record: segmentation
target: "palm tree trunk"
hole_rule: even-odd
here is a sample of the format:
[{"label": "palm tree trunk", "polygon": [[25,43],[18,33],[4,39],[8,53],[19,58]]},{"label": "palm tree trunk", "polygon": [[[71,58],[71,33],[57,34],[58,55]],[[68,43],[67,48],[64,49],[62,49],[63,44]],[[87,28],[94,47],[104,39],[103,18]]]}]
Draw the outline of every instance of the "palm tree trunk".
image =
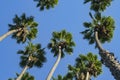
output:
[{"label": "palm tree trunk", "polygon": [[26,65],[21,73],[17,78],[16,80],[21,80],[22,77],[26,71],[29,67],[30,66]]},{"label": "palm tree trunk", "polygon": [[45,80],[50,80],[53,75],[54,72],[60,61],[61,57],[61,46],[59,46],[59,52],[58,57],[53,67],[49,73],[47,79]]},{"label": "palm tree trunk", "polygon": [[96,30],[95,35],[95,39],[98,46],[99,52],[100,55],[102,60],[103,60],[103,64],[107,67],[108,67],[112,75],[113,75],[116,80],[120,80],[120,65],[119,61],[117,61],[114,55],[106,50],[103,50],[103,49],[100,42],[98,38],[98,33]]},{"label": "palm tree trunk", "polygon": [[5,38],[13,33],[14,33],[20,30],[21,28],[20,29],[12,30],[1,36],[0,37],[0,42]]},{"label": "palm tree trunk", "polygon": [[96,30],[94,35],[95,35],[96,44],[98,48],[100,51],[104,51],[104,49],[103,49],[101,44],[98,38],[98,32]]},{"label": "palm tree trunk", "polygon": [[90,76],[88,71],[86,74],[86,79],[84,80],[90,80]]},{"label": "palm tree trunk", "polygon": [[79,80],[79,76],[77,72],[76,75],[76,80]]}]

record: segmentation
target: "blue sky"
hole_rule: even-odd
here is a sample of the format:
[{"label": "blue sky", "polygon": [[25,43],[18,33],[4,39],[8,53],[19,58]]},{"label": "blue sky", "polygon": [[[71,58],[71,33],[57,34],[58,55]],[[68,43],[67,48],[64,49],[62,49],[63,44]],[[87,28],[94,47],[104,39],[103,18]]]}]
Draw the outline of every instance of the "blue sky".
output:
[{"label": "blue sky", "polygon": [[[88,45],[88,41],[84,40],[83,39],[81,34],[78,33],[84,30],[83,23],[83,22],[87,21],[91,21],[90,17],[88,16],[89,8],[89,4],[83,5],[83,0],[59,0],[59,1],[58,5],[54,8],[49,10],[41,11],[40,12],[38,8],[36,8],[36,2],[33,2],[33,0],[28,0],[30,1],[24,0],[18,0],[20,1],[15,0],[9,1],[11,0],[2,0],[0,4],[1,11],[0,12],[0,36],[8,31],[8,24],[13,22],[12,21],[12,20],[15,14],[20,15],[25,12],[27,16],[30,16],[31,15],[35,17],[35,21],[39,23],[38,29],[39,31],[36,39],[32,41],[35,43],[41,43],[42,45],[42,47],[46,47],[49,42],[51,37],[52,37],[51,34],[53,31],[60,31],[64,29],[65,29],[73,34],[73,38],[76,44],[76,46],[72,55],[67,55],[61,60],[59,65],[58,65],[57,69],[54,74],[54,78],[55,77],[59,74],[63,74],[62,75],[66,74],[68,69],[67,68],[68,64],[74,65],[75,60],[78,55],[81,54],[85,54],[89,52],[92,52],[98,55],[98,50],[94,48],[94,45]],[[21,56],[15,53],[20,49],[22,49],[28,44],[17,44],[15,40],[11,39],[11,36],[9,36],[1,42],[0,43],[0,55],[1,53],[0,61],[1,65],[0,66],[0,80],[7,80],[8,78],[12,78],[16,77],[15,72],[20,73],[22,69],[20,68],[19,63],[20,59],[18,58]],[[116,29],[115,30],[114,36],[111,42],[110,43],[106,43],[102,46],[110,51],[114,52],[118,60],[120,60],[120,56],[119,51],[120,53],[120,46],[119,48],[120,42],[119,44],[120,38],[119,34],[118,36],[120,29],[119,30],[120,22],[120,15],[119,17],[120,12],[118,11],[120,7],[119,2],[120,4],[120,1],[118,0],[114,0],[111,5],[111,6],[107,8],[107,10],[102,14],[107,16],[111,16],[114,18],[115,22]],[[34,75],[36,80],[45,80],[56,59],[53,56],[48,49],[46,49],[46,53],[47,61],[48,62],[44,63],[43,67],[39,69],[37,68],[33,68],[28,70],[29,73],[30,71],[30,74]],[[114,79],[111,75],[110,71],[104,65],[103,68],[103,73],[95,79],[98,80],[114,80]],[[91,80],[95,80],[94,78]]]}]

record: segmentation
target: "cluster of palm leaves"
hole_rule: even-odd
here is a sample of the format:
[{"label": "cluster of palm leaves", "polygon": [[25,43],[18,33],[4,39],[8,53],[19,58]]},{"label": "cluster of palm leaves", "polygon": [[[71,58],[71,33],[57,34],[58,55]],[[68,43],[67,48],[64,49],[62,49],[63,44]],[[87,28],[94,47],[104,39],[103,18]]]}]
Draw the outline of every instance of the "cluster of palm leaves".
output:
[{"label": "cluster of palm leaves", "polygon": [[90,1],[91,4],[90,9],[96,11],[96,12],[100,11],[104,11],[106,8],[106,7],[110,6],[110,5],[113,0],[84,0],[84,4],[89,3]]},{"label": "cluster of palm leaves", "polygon": [[46,8],[47,9],[54,8],[55,4],[56,6],[58,2],[58,0],[33,0],[37,2],[37,7],[41,8],[40,9],[40,10],[44,10]]},{"label": "cluster of palm leaves", "polygon": [[102,16],[101,17],[101,13],[96,13],[94,16],[93,18],[93,16],[90,12],[89,14],[92,19],[92,22],[84,22],[84,24],[83,24],[85,28],[88,28],[86,30],[81,32],[84,36],[83,38],[89,40],[89,44],[91,44],[95,43],[94,32],[97,31],[98,33],[98,37],[101,43],[108,42],[110,42],[113,36],[114,31],[115,27],[114,24],[115,26],[113,18],[109,16],[108,17]]},{"label": "cluster of palm leaves", "polygon": [[53,76],[52,80],[72,80],[72,78],[67,76],[58,75],[57,78],[54,78]]},{"label": "cluster of palm leaves", "polygon": [[[25,72],[21,79],[22,80],[35,80],[34,76],[30,75],[27,71],[26,74]],[[16,78],[13,79],[11,78],[7,80],[16,80]],[[17,78],[19,76],[18,72],[17,74],[16,72]]]},{"label": "cluster of palm leaves", "polygon": [[88,71],[90,75],[96,77],[100,74],[101,74],[102,70],[102,69],[101,65],[102,66],[101,62],[97,59],[97,55],[93,55],[92,53],[88,53],[86,56],[81,54],[79,56],[76,60],[75,68],[71,66],[69,66],[70,71],[74,70],[73,71],[73,73],[75,69],[77,71],[76,75],[77,73],[76,77],[79,79],[83,77],[79,77],[79,75],[82,76],[81,74],[87,75],[86,74]]},{"label": "cluster of palm leaves", "polygon": [[64,30],[60,31],[62,32],[53,32],[52,34],[53,38],[52,36],[51,41],[48,45],[48,49],[51,49],[51,52],[54,53],[54,56],[57,56],[59,52],[58,53],[59,49],[59,46],[61,46],[62,52],[62,56],[60,57],[64,57],[64,52],[68,52],[66,53],[71,54],[73,51],[73,46],[75,46],[75,43],[73,42],[71,33],[67,32]]},{"label": "cluster of palm leaves", "polygon": [[98,39],[99,39],[101,43],[110,42],[113,36],[114,31],[115,27],[115,26],[114,22],[115,23],[112,17],[111,16],[105,17],[107,16],[101,16],[101,12],[105,10],[109,5],[110,7],[110,5],[113,0],[84,0],[84,4],[91,2],[89,3],[91,3],[90,8],[91,10],[95,11],[94,15],[94,17],[90,11],[89,14],[92,20],[92,22],[84,22],[84,24],[83,24],[85,28],[88,28],[82,32],[81,32],[84,36],[83,38],[88,40],[89,41],[89,45],[90,44],[96,43],[95,42],[94,32],[97,31],[98,33]]},{"label": "cluster of palm leaves", "polygon": [[76,62],[74,66],[69,65],[68,68],[69,69],[68,73],[64,76],[63,77],[60,75],[59,74],[57,78],[53,78],[53,80],[74,80],[72,79],[79,80],[86,80],[86,78],[87,76],[87,72],[89,72],[89,76],[90,74],[89,79],[87,79],[88,80],[90,80],[91,75],[92,76],[96,77],[101,74],[102,70],[102,65],[101,60],[100,62],[97,58],[97,55],[94,55],[94,54],[90,52],[91,53],[86,54],[88,55],[84,55],[80,54],[78,58],[76,58]]},{"label": "cluster of palm leaves", "polygon": [[20,50],[19,49],[18,54],[21,54],[21,58],[20,65],[22,68],[26,66],[27,64],[29,67],[30,68],[34,66],[38,67],[42,67],[44,61],[45,62],[46,61],[46,57],[44,56],[45,54],[44,48],[43,47],[42,49],[40,44],[34,44],[29,42],[28,45],[29,46],[26,46],[24,50]]},{"label": "cluster of palm leaves", "polygon": [[38,24],[34,21],[34,17],[33,16],[27,17],[26,16],[24,12],[20,17],[17,15],[16,14],[14,19],[13,17],[13,24],[9,24],[9,31],[13,30],[17,30],[18,28],[18,31],[12,34],[12,38],[15,38],[16,39],[18,43],[22,43],[20,42],[25,43],[26,40],[30,40],[36,38],[37,32],[37,28]]}]

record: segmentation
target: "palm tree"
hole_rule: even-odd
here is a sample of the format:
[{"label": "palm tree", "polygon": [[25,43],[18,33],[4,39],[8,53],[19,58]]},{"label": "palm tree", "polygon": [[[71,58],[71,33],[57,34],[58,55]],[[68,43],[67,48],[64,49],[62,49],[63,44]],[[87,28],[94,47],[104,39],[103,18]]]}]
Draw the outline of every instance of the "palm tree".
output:
[{"label": "palm tree", "polygon": [[43,49],[41,49],[41,45],[39,44],[35,44],[35,45],[30,42],[29,42],[28,46],[25,47],[25,50],[20,50],[19,49],[18,54],[21,54],[21,58],[20,65],[23,69],[19,76],[18,76],[16,80],[21,80],[22,77],[24,73],[25,73],[28,68],[33,68],[31,67],[35,66],[39,68],[42,67],[44,61],[45,63],[46,59],[44,55],[45,55],[44,47]]},{"label": "palm tree", "polygon": [[70,71],[69,72],[69,76],[71,73],[71,76],[77,80],[91,80],[89,79],[93,76],[96,77],[101,74],[102,70],[102,65],[101,60],[100,62],[97,58],[97,55],[93,55],[91,52],[86,55],[84,55],[80,54],[78,58],[77,57],[75,66],[73,66],[69,65],[68,67]]},{"label": "palm tree", "polygon": [[50,9],[52,7],[53,9],[56,4],[57,6],[58,0],[35,0],[33,1],[37,1],[37,7],[40,7],[40,10],[44,10],[46,7],[46,9]]},{"label": "palm tree", "polygon": [[[21,80],[36,80],[33,78],[35,77],[31,75],[27,72],[25,72],[22,77]],[[16,78],[13,79],[11,78],[7,80],[16,80]],[[18,76],[20,75],[16,73],[17,77]]]},{"label": "palm tree", "polygon": [[99,49],[99,53],[101,57],[101,59],[104,65],[109,68],[109,69],[116,80],[120,80],[120,65],[119,61],[117,61],[114,55],[114,53],[108,51],[103,49],[103,47],[102,47],[98,37],[99,34],[98,31],[95,31],[94,35],[95,33],[95,38],[97,45]]},{"label": "palm tree", "polygon": [[114,22],[113,18],[109,16],[108,17],[102,16],[101,17],[101,13],[99,11],[95,13],[94,18],[91,13],[89,13],[91,18],[92,18],[93,21],[91,22],[85,22],[84,24],[85,28],[87,28],[85,31],[81,32],[84,36],[85,37],[83,38],[88,40],[90,44],[96,43],[96,47],[99,49],[99,53],[101,57],[101,59],[103,63],[104,65],[105,63],[105,66],[109,68],[112,74],[116,80],[120,80],[120,65],[119,61],[117,61],[114,55],[115,54],[106,50],[102,47],[101,43],[110,42],[113,36],[114,30],[115,29]]},{"label": "palm tree", "polygon": [[75,43],[73,42],[71,33],[67,32],[64,30],[60,31],[62,32],[53,32],[52,36],[54,37],[50,39],[52,40],[51,41],[48,45],[48,49],[51,49],[51,52],[54,53],[54,57],[58,56],[56,57],[58,57],[54,65],[49,74],[47,78],[47,80],[50,80],[58,64],[61,59],[62,58],[63,58],[65,54],[64,55],[65,52],[69,54],[71,54],[73,51],[73,46],[75,46]]},{"label": "palm tree", "polygon": [[15,17],[14,19],[13,17],[13,24],[9,24],[9,31],[5,34],[2,36],[0,36],[0,41],[1,41],[8,36],[12,34],[12,38],[16,39],[17,41],[17,43],[22,43],[20,42],[24,43],[27,39],[30,40],[35,38],[37,33],[37,27],[38,25],[34,20],[33,16],[27,17],[26,16],[24,12],[19,18],[16,14]]}]

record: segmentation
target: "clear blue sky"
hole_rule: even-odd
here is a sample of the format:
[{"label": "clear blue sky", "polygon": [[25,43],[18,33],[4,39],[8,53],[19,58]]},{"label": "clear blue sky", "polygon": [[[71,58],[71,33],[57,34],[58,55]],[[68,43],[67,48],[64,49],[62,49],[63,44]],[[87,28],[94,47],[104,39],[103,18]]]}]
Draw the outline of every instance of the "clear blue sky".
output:
[{"label": "clear blue sky", "polygon": [[[76,44],[76,46],[74,49],[74,53],[71,55],[65,55],[67,56],[63,59],[61,61],[57,68],[57,69],[54,74],[54,78],[55,77],[59,74],[61,74],[63,75],[67,73],[67,68],[68,64],[74,65],[75,60],[78,55],[81,54],[85,54],[89,52],[94,52],[92,53],[98,54],[98,50],[94,48],[94,45],[88,45],[88,41],[84,40],[83,39],[81,34],[78,33],[84,30],[84,28],[82,24],[86,21],[90,21],[90,17],[88,16],[89,8],[89,4],[83,5],[83,0],[59,0],[59,4],[54,8],[49,10],[42,11],[42,12],[37,8],[36,7],[36,2],[33,2],[33,0],[2,0],[0,4],[0,36],[8,31],[8,24],[11,23],[12,23],[12,18],[13,18],[15,14],[20,15],[25,12],[27,16],[33,15],[35,18],[35,22],[36,20],[39,24],[38,28],[39,30],[39,32],[37,38],[32,42],[37,43],[41,43],[42,45],[42,47],[46,47],[49,42],[51,37],[51,33],[54,31],[59,31],[63,29],[65,29],[73,34],[73,37]],[[11,39],[11,36],[9,36],[1,42],[0,43],[0,69],[0,80],[7,80],[8,78],[12,78],[16,77],[15,72],[20,73],[22,69],[20,68],[19,63],[20,58],[19,60],[20,55],[16,54],[16,53],[19,49],[23,49],[26,44],[17,44],[15,40]],[[115,56],[120,60],[120,35],[118,35],[120,31],[120,10],[119,12],[120,4],[120,0],[114,0],[111,6],[107,8],[107,9],[104,13],[104,15],[111,16],[114,18],[116,27],[113,39],[112,39],[111,43],[106,43],[102,46],[105,46],[103,47],[115,53]],[[43,66],[43,67],[39,69],[37,68],[33,68],[27,71],[31,73],[30,74],[34,75],[36,80],[45,80],[56,59],[53,56],[48,49],[46,49],[46,53],[47,61]],[[113,80],[115,79],[112,77],[110,72],[107,68],[103,66],[103,74],[102,74],[95,79],[98,80]],[[91,80],[95,80],[94,78]]]}]

